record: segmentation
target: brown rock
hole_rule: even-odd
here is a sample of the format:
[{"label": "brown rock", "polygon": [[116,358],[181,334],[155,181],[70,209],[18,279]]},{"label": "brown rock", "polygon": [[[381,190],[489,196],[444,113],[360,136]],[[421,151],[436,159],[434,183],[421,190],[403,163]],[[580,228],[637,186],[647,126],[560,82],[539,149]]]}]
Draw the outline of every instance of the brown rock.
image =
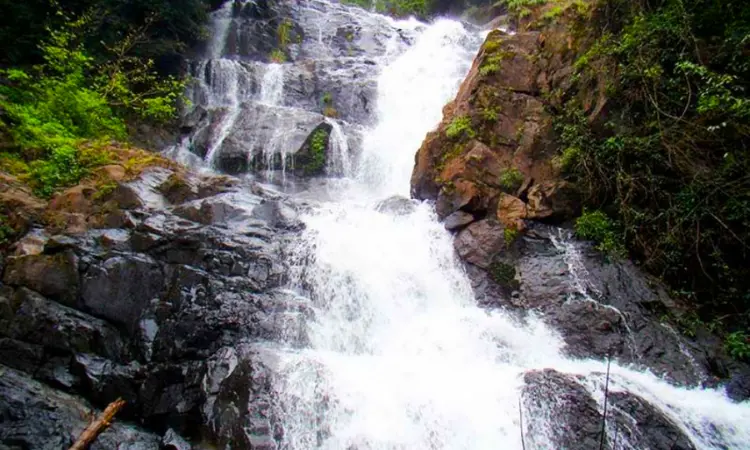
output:
[{"label": "brown rock", "polygon": [[127,173],[124,167],[119,165],[108,165],[100,168],[99,170],[102,175],[108,179],[114,181],[123,181],[127,177]]},{"label": "brown rock", "polygon": [[464,261],[482,268],[488,268],[491,264],[494,256],[505,248],[504,227],[500,224],[494,221],[486,220],[481,220],[470,225],[461,231],[456,237],[454,241],[454,247],[457,253]]},{"label": "brown rock", "polygon": [[497,211],[497,219],[506,227],[512,228],[520,231],[525,229],[526,227],[524,220],[529,218],[528,207],[523,201],[516,197],[506,194],[501,194],[498,204]]},{"label": "brown rock", "polygon": [[451,185],[446,187],[439,193],[436,205],[436,211],[441,220],[456,211],[461,210],[468,212],[482,212],[486,209],[486,205],[483,200],[485,197],[480,189],[475,183],[464,180],[458,180]]},{"label": "brown rock", "polygon": [[561,221],[574,217],[577,212],[579,201],[577,193],[572,184],[565,181],[549,181],[532,186],[529,190],[528,195],[528,207],[529,217],[535,219],[553,219]]},{"label": "brown rock", "polygon": [[3,282],[12,286],[26,287],[45,296],[58,301],[69,306],[75,307],[77,302],[79,286],[78,269],[78,260],[74,253],[69,250],[52,255],[33,255],[10,258],[7,263],[4,273]]}]

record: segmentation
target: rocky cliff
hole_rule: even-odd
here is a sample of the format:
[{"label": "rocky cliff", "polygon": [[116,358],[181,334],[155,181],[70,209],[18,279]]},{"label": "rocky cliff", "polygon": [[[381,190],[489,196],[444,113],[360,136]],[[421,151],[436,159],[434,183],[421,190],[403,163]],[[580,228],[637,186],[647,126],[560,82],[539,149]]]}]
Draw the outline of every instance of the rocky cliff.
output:
[{"label": "rocky cliff", "polygon": [[413,198],[435,202],[437,213],[447,229],[455,231],[455,249],[464,263],[482,302],[489,307],[509,308],[522,314],[539,313],[564,335],[568,353],[577,357],[612,357],[662,373],[677,383],[710,385],[734,377],[728,391],[737,399],[747,398],[747,367],[727,357],[721,341],[702,328],[691,340],[681,336],[665,317],[683,315],[684,306],[670,297],[664,284],[647,275],[629,261],[612,260],[585,243],[574,241],[571,232],[551,226],[565,224],[581,213],[581,193],[560,169],[560,146],[554,120],[567,100],[576,96],[591,124],[599,123],[607,114],[606,80],[594,77],[584,90],[574,83],[574,62],[586,49],[585,33],[576,31],[589,20],[595,20],[587,2],[561,2],[537,7],[522,17],[510,15],[498,18],[494,23],[511,23],[510,29],[495,29],[488,34],[454,100],[444,107],[442,122],[428,134],[418,152],[411,181]]},{"label": "rocky cliff", "polygon": [[115,424],[91,448],[172,449],[190,448],[180,436],[237,448],[267,448],[277,430],[270,418],[262,342],[281,338],[289,342],[304,340],[303,335],[294,335],[292,322],[305,308],[278,288],[285,280],[281,244],[302,225],[283,198],[256,185],[227,177],[194,175],[154,156],[132,177],[123,165],[106,166],[106,189],[85,183],[59,194],[48,203],[31,196],[20,183],[6,176],[1,200],[15,226],[28,232],[4,252],[0,305],[0,442],[13,448],[56,449],[67,448],[88,423],[88,418],[120,396],[128,403]]}]

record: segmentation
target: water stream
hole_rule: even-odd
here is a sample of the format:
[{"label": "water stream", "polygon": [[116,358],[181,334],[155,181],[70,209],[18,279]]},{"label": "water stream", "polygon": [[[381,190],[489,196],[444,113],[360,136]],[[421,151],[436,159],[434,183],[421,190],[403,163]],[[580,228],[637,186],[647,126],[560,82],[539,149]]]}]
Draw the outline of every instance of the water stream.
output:
[{"label": "water stream", "polygon": [[[293,250],[290,288],[307,297],[315,316],[305,324],[310,346],[273,348],[279,359],[274,386],[283,432],[281,449],[522,449],[553,449],[552,430],[559,425],[553,414],[527,415],[521,427],[518,404],[529,405],[523,397],[524,373],[550,368],[574,377],[588,390],[599,405],[603,405],[606,361],[568,359],[563,353],[564,343],[557,333],[531,314],[523,323],[500,310],[488,311],[478,307],[468,279],[454,253],[451,236],[439,223],[430,205],[404,203],[400,209],[382,208],[381,201],[393,196],[407,197],[415,153],[426,133],[439,122],[443,105],[453,98],[484,36],[453,20],[439,20],[427,26],[413,20],[397,21],[324,1],[313,1],[301,6],[300,23],[311,28],[299,51],[324,62],[336,57],[328,40],[337,30],[327,27],[320,17],[379,28],[376,34],[358,38],[361,47],[372,53],[352,58],[353,64],[336,70],[358,70],[364,62],[376,87],[372,120],[358,124],[363,131],[360,150],[350,147],[351,122],[346,119],[326,119],[333,127],[329,172],[341,177],[322,182],[328,199],[309,202],[312,206],[303,217],[306,228]],[[674,387],[653,374],[612,363],[609,391],[636,393],[675,422],[698,449],[750,449],[750,406],[730,403],[720,391]],[[274,136],[284,136],[291,124],[273,115],[279,107],[296,108],[287,85],[293,65],[268,64],[259,71],[258,101],[272,107],[260,115],[276,128]],[[238,98],[219,104],[228,111],[215,127],[219,130],[205,160],[211,163],[242,113],[241,89],[230,87],[222,91]],[[583,298],[597,301],[588,294],[585,273],[571,269]],[[626,437],[638,432],[635,423],[629,435],[622,430],[617,449],[636,449]],[[307,115],[299,112],[296,124],[305,123]],[[216,20],[223,34],[226,19]],[[214,72],[229,64],[211,65]],[[567,236],[556,241],[564,249]],[[286,152],[289,141],[275,151]],[[610,425],[607,434],[618,432]],[[264,144],[276,145],[271,137]]]}]

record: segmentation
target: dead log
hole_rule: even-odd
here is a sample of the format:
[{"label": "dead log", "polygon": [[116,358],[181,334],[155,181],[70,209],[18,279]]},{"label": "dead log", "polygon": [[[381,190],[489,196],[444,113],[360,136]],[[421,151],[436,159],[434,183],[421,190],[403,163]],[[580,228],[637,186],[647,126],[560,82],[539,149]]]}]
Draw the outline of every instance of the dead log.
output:
[{"label": "dead log", "polygon": [[109,404],[99,417],[88,426],[81,434],[77,440],[69,450],[86,450],[95,441],[97,437],[109,427],[114,417],[118,412],[126,403],[121,398]]}]

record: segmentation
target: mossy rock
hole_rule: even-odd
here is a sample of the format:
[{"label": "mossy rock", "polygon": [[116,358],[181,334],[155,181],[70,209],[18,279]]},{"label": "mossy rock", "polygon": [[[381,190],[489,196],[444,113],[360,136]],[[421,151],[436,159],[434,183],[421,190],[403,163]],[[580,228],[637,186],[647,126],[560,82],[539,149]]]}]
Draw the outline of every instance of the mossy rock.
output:
[{"label": "mossy rock", "polygon": [[516,275],[516,268],[509,264],[495,260],[488,269],[489,274],[496,283],[502,287],[512,290],[516,290],[520,288],[520,283],[515,279]]}]

